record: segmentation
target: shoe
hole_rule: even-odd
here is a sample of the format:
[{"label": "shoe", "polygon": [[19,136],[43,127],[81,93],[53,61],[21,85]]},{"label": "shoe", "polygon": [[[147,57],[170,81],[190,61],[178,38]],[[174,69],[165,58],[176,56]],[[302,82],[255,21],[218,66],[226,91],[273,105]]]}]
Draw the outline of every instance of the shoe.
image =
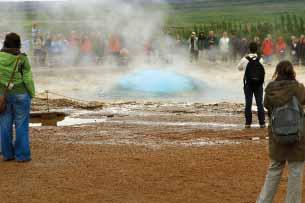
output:
[{"label": "shoe", "polygon": [[261,130],[262,129],[267,127],[265,126],[267,125],[264,124],[260,125]]},{"label": "shoe", "polygon": [[19,163],[24,163],[32,161],[30,160],[32,159],[28,159],[26,160],[15,160]]},{"label": "shoe", "polygon": [[246,123],[245,128],[246,129],[252,128],[251,127],[251,125],[247,125]]},{"label": "shoe", "polygon": [[15,158],[3,158],[3,161],[8,161],[6,162],[11,161],[15,160]]}]

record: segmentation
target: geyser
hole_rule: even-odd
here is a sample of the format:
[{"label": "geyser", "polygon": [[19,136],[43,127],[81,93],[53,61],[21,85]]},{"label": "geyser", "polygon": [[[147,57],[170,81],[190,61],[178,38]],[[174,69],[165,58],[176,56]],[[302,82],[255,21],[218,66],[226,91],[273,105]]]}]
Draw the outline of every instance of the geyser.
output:
[{"label": "geyser", "polygon": [[124,76],[119,80],[118,87],[121,90],[136,92],[155,94],[177,94],[188,93],[201,90],[201,86],[200,82],[188,76],[172,71],[164,70],[147,69],[143,70],[139,70]]}]

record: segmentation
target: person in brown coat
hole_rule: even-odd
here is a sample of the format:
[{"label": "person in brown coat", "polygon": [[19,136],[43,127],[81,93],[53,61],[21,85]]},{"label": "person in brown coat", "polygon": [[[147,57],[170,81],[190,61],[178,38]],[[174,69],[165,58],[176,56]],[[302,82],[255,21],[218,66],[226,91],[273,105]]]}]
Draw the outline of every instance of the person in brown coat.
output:
[{"label": "person in brown coat", "polygon": [[[271,161],[263,188],[258,198],[257,203],[272,203],[280,182],[281,176],[286,163],[288,161],[288,169],[289,173],[287,191],[285,203],[302,203],[302,180],[305,156],[305,136],[298,142],[294,144],[290,144],[286,145],[277,143],[271,129],[271,122],[269,122],[268,135],[269,133],[269,154]],[[296,79],[296,74],[290,61],[282,61],[277,66],[273,77],[273,81],[269,83],[265,90],[264,106],[268,109],[269,118],[274,107],[278,107],[288,103],[294,95],[302,105],[305,105],[305,89],[303,84],[299,83]]]}]

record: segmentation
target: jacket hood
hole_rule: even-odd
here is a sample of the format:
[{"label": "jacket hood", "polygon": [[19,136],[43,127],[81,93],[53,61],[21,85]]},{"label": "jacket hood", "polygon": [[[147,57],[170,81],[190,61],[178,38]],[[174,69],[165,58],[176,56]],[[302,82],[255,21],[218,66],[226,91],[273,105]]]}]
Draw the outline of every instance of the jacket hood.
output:
[{"label": "jacket hood", "polygon": [[281,81],[274,81],[270,83],[269,84],[266,88],[265,93],[266,91],[266,99],[268,99],[269,100],[271,105],[274,106],[279,106],[283,105],[291,100],[293,96],[297,96],[300,85],[297,81],[285,80]]},{"label": "jacket hood", "polygon": [[1,51],[0,54],[0,66],[11,66],[16,60],[17,56],[12,54]]}]

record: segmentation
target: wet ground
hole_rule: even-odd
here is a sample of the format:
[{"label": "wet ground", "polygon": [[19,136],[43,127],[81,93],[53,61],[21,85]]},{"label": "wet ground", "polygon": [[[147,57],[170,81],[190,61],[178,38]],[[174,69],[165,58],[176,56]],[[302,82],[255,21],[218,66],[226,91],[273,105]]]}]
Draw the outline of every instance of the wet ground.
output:
[{"label": "wet ground", "polygon": [[[136,102],[120,102],[106,103],[98,102],[86,103],[74,102],[70,100],[58,99],[49,101],[49,108],[53,111],[61,111],[69,115],[64,121],[60,122],[58,127],[33,125],[31,129],[31,133],[33,160],[29,163],[1,162],[0,190],[2,202],[138,202],[197,202],[214,203],[232,202],[249,203],[255,202],[256,197],[262,185],[268,164],[267,147],[268,138],[265,129],[260,129],[256,126],[249,130],[243,130],[243,105],[226,103],[212,104],[190,103]],[[287,173],[281,181],[280,190],[276,198],[276,202],[283,202],[287,180]],[[33,111],[43,111],[46,107],[44,99],[34,99],[33,104]]]},{"label": "wet ground", "polygon": [[[183,102],[187,101],[192,102],[214,103],[215,102],[231,101],[238,102],[244,98],[239,94],[242,93],[242,83],[243,73],[236,70],[233,64],[212,64],[205,64],[200,67],[188,64],[161,64],[139,65],[135,64],[128,67],[101,66],[99,67],[68,67],[62,68],[58,67],[54,68],[35,68],[34,73],[37,83],[37,91],[41,93],[48,89],[51,93],[51,96],[56,96],[55,93],[83,100],[98,101],[96,100],[109,101],[151,101],[178,102]],[[164,77],[171,74],[176,75],[181,75],[199,85],[197,90],[193,92],[179,92],[179,94],[153,94],[149,92],[137,92],[121,89],[122,83],[126,84],[126,76],[132,77],[134,72],[136,79],[138,71],[145,71],[145,70],[159,73],[164,71],[165,76],[160,74],[161,79],[153,75],[152,80],[160,81],[161,84],[156,84],[153,82],[154,86],[159,86],[163,87],[166,82],[163,83]],[[147,89],[147,87],[138,87],[135,89]],[[173,80],[172,77],[167,80]]]},{"label": "wet ground", "polygon": [[[120,202],[124,203],[147,202],[162,202],[245,203],[254,203],[263,183],[269,161],[267,152],[268,138],[266,129],[259,129],[257,125],[248,130],[243,129],[244,121],[243,117],[242,92],[240,78],[243,74],[216,66],[216,69],[198,69],[194,72],[189,72],[190,76],[201,78],[212,88],[207,92],[201,92],[196,95],[182,95],[178,98],[172,97],[146,99],[142,97],[132,100],[130,95],[121,94],[113,95],[112,88],[124,71],[89,69],[79,68],[70,74],[71,69],[61,69],[53,70],[40,68],[35,70],[39,93],[47,89],[58,94],[49,94],[52,99],[47,102],[45,93],[38,94],[39,98],[33,100],[33,112],[53,111],[66,113],[68,116],[56,126],[42,126],[38,123],[32,124],[30,130],[33,159],[30,163],[0,162],[0,186],[1,202],[57,202]],[[285,171],[275,203],[284,202],[287,172]],[[62,99],[62,95],[82,100],[91,98],[92,102]],[[299,68],[298,73],[302,81],[304,71]],[[272,73],[271,68],[268,72],[268,78]],[[256,113],[253,107],[254,118]]]}]

